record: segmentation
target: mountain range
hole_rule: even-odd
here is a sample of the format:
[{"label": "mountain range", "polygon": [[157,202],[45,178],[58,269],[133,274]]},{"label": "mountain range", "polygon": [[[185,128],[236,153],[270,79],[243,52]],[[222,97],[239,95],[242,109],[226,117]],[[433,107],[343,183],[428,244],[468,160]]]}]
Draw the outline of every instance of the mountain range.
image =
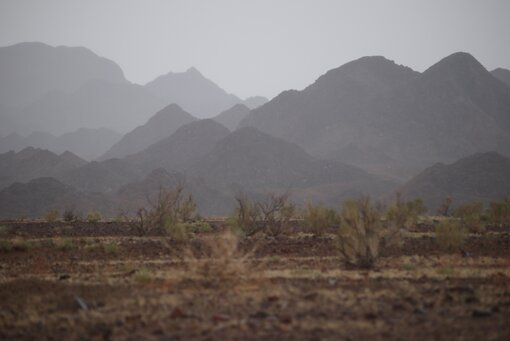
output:
[{"label": "mountain range", "polygon": [[510,195],[510,158],[495,152],[479,153],[458,160],[450,164],[438,163],[426,169],[397,190],[407,199],[422,198],[431,213],[435,212],[444,200],[449,196],[453,200],[452,205],[456,206],[464,202],[479,201],[486,204],[493,200],[501,200]]},{"label": "mountain range", "polygon": [[[342,160],[347,156],[354,164],[376,173],[406,179],[424,167],[438,161],[449,161],[478,152],[489,151],[507,152],[510,145],[510,87],[494,77],[473,57],[466,53],[455,53],[441,60],[421,74],[381,57],[365,57],[349,63],[328,72],[302,91],[285,91],[264,105],[251,111],[248,117],[241,122],[239,126],[251,126],[270,134],[298,144],[311,154],[323,158]],[[354,148],[359,151],[361,163],[347,155]]]},{"label": "mountain range", "polygon": [[[172,103],[177,104],[198,118],[212,117],[236,104],[245,102],[236,96],[226,92],[194,68],[182,73],[169,73],[159,77],[144,86],[132,83],[126,80],[120,67],[112,61],[102,57],[83,47],[54,47],[41,43],[23,43],[0,48],[0,118],[2,122],[0,134],[4,136],[14,132],[24,135],[39,131],[60,135],[82,128],[107,128],[124,133],[133,129],[148,119],[157,111]],[[264,103],[268,99],[256,96],[246,99],[247,106],[255,107]]]},{"label": "mountain range", "polygon": [[[133,213],[163,186],[185,183],[187,192],[194,196],[203,215],[228,215],[235,206],[235,196],[242,193],[254,196],[269,192],[290,192],[293,200],[301,205],[310,201],[337,208],[344,199],[366,195],[382,199],[398,190],[407,198],[422,196],[432,211],[449,194],[458,203],[468,200],[490,201],[510,194],[508,186],[510,143],[510,86],[506,82],[507,70],[499,69],[489,72],[470,54],[459,52],[446,57],[421,73],[379,56],[364,57],[329,71],[303,90],[288,90],[269,101],[258,96],[244,100],[224,91],[194,68],[182,73],[168,73],[143,86],[129,83],[115,64],[84,49],[69,50],[57,59],[59,48],[29,44],[0,49],[0,71],[20,86],[15,72],[5,71],[9,65],[15,70],[20,69],[13,55],[47,50],[49,70],[58,61],[71,66],[81,60],[86,67],[96,70],[84,73],[65,68],[71,74],[48,83],[38,82],[23,95],[1,104],[2,132],[17,126],[33,133],[24,136],[10,134],[0,139],[0,151],[14,150],[0,154],[0,202],[5,204],[0,216],[32,215],[60,205],[76,205],[80,210],[95,209],[111,215],[120,209]],[[1,84],[0,95],[7,97],[15,89]],[[85,128],[56,136],[46,132],[70,131],[75,124]],[[113,126],[125,133],[122,137],[103,128]],[[22,77],[37,77],[18,71]],[[49,150],[25,146],[34,144]]]},{"label": "mountain range", "polygon": [[108,148],[121,138],[120,134],[109,129],[103,128],[95,129],[85,128],[81,128],[76,131],[56,136],[49,133],[39,132],[34,132],[25,137],[15,133],[10,134],[0,139],[0,153],[11,151],[19,151],[30,146],[48,150],[58,154],[69,151],[86,160],[91,160],[95,159],[106,152]]}]

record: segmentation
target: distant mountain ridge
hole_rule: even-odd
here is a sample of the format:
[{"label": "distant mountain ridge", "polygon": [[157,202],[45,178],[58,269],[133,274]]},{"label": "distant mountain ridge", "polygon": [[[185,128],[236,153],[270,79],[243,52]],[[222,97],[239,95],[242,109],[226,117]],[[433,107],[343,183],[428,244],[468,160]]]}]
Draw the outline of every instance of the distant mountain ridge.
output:
[{"label": "distant mountain ridge", "polygon": [[498,68],[490,72],[492,75],[497,78],[501,81],[510,86],[510,70],[502,68]]},{"label": "distant mountain ridge", "polygon": [[[132,130],[148,119],[151,114],[172,103],[176,103],[195,116],[201,118],[214,116],[238,103],[244,102],[236,96],[227,93],[217,85],[200,74],[194,67],[183,73],[169,73],[156,79],[145,86],[134,84],[126,80],[120,67],[112,61],[102,57],[83,47],[55,47],[40,43],[22,43],[12,46],[0,47],[0,116],[1,123],[0,134],[4,135],[15,132],[22,135],[27,135],[35,131],[45,131],[55,135],[59,135],[82,128],[92,128],[105,127],[122,133]],[[254,107],[263,103],[266,99],[262,97],[250,97],[245,103]]]},{"label": "distant mountain ridge", "polygon": [[42,177],[57,177],[66,172],[84,166],[88,162],[69,152],[65,152],[59,155],[46,150],[38,149],[28,147],[18,152],[11,151],[6,153],[0,154],[0,188],[3,188],[15,182],[23,182]]},{"label": "distant mountain ridge", "polygon": [[13,133],[0,139],[0,154],[11,150],[15,151],[19,151],[27,147],[31,147],[49,150],[57,154],[63,153],[65,151],[70,151],[82,158],[90,161],[100,156],[116,142],[120,139],[121,135],[109,129],[103,128],[95,129],[81,128],[73,132],[63,134],[59,136],[55,136],[51,134],[42,132],[34,132],[27,136],[23,136]]},{"label": "distant mountain ridge", "polygon": [[[251,111],[248,117],[241,122],[240,126],[252,126],[270,134],[297,143],[313,155],[329,159],[342,154],[337,151],[351,145],[362,150],[377,149],[392,163],[374,159],[369,169],[382,174],[400,172],[397,168],[417,170],[432,162],[452,160],[468,154],[486,150],[507,151],[510,145],[510,88],[496,79],[473,57],[466,53],[456,53],[443,59],[421,74],[380,57],[365,57],[346,64],[323,75],[313,84],[301,91],[285,91],[264,105]],[[413,171],[406,171],[403,178],[410,176]]]},{"label": "distant mountain ridge", "polygon": [[161,76],[146,84],[145,88],[154,95],[170,103],[177,103],[185,110],[193,114],[198,118],[210,118],[238,103],[243,101],[235,95],[229,94],[217,85],[202,75],[196,68],[193,67],[182,73],[177,73],[171,72],[165,75]]},{"label": "distant mountain ridge", "polygon": [[221,113],[213,118],[214,120],[228,128],[231,131],[235,130],[239,125],[242,120],[248,116],[250,109],[246,105],[242,104],[237,104],[232,107]]},{"label": "distant mountain ridge", "polygon": [[141,151],[160,140],[170,136],[181,126],[196,120],[196,118],[183,110],[176,104],[170,104],[156,113],[143,125],[137,127],[133,130],[125,135],[104,154],[98,160],[105,160],[109,158],[121,158]]},{"label": "distant mountain ridge", "polygon": [[398,189],[403,196],[410,199],[415,198],[422,198],[431,213],[434,213],[446,197],[450,196],[453,200],[453,206],[472,201],[480,201],[486,203],[492,200],[500,200],[510,195],[510,158],[494,152],[478,153],[458,160],[450,164],[438,163],[426,169]]}]

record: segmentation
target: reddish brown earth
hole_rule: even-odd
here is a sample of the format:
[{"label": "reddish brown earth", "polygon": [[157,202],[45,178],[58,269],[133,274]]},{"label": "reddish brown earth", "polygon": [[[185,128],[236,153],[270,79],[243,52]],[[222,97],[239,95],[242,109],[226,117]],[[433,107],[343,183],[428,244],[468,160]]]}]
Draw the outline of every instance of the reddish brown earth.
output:
[{"label": "reddish brown earth", "polygon": [[254,340],[356,340],[375,339],[510,340],[510,229],[501,228],[482,235],[470,235],[461,252],[446,255],[436,244],[433,233],[426,229],[409,233],[401,247],[384,250],[375,268],[369,271],[349,270],[342,265],[336,252],[334,236],[317,237],[297,232],[277,238],[261,237],[241,240],[238,255],[246,256],[237,276],[206,274],[205,268],[222,260],[207,258],[208,243],[218,232],[194,234],[190,239],[177,241],[157,236],[138,236],[132,223],[67,224],[28,223],[14,225],[0,239],[0,338],[25,340],[68,339]]}]

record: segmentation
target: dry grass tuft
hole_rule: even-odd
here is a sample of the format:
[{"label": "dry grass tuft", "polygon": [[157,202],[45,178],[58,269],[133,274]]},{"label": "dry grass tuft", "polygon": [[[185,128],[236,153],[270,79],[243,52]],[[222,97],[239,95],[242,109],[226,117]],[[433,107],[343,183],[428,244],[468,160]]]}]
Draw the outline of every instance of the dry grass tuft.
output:
[{"label": "dry grass tuft", "polygon": [[189,273],[203,286],[216,289],[225,290],[231,290],[245,280],[249,272],[249,268],[247,262],[248,258],[252,255],[254,250],[250,252],[243,252],[240,247],[240,241],[239,236],[230,231],[226,231],[215,235],[204,241],[204,246],[202,250],[193,252],[188,250],[186,258]]}]

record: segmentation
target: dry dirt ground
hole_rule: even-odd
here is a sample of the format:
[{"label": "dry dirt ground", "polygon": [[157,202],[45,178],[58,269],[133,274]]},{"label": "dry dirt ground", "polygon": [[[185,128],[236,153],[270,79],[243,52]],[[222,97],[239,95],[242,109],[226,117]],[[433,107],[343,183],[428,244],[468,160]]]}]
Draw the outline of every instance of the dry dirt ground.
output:
[{"label": "dry dirt ground", "polygon": [[[43,340],[105,339],[204,340],[377,340],[381,339],[422,340],[510,340],[510,228],[494,229],[483,235],[470,235],[461,253],[447,254],[440,251],[430,230],[415,231],[407,235],[401,248],[386,249],[373,271],[348,270],[340,263],[332,236],[316,237],[297,232],[280,238],[260,238],[243,240],[232,260],[207,258],[209,242],[218,236],[217,232],[195,234],[187,241],[175,241],[156,236],[138,237],[130,224],[66,224],[26,223],[14,225],[0,236],[0,339]],[[224,269],[234,269],[235,276],[230,273]]]}]

